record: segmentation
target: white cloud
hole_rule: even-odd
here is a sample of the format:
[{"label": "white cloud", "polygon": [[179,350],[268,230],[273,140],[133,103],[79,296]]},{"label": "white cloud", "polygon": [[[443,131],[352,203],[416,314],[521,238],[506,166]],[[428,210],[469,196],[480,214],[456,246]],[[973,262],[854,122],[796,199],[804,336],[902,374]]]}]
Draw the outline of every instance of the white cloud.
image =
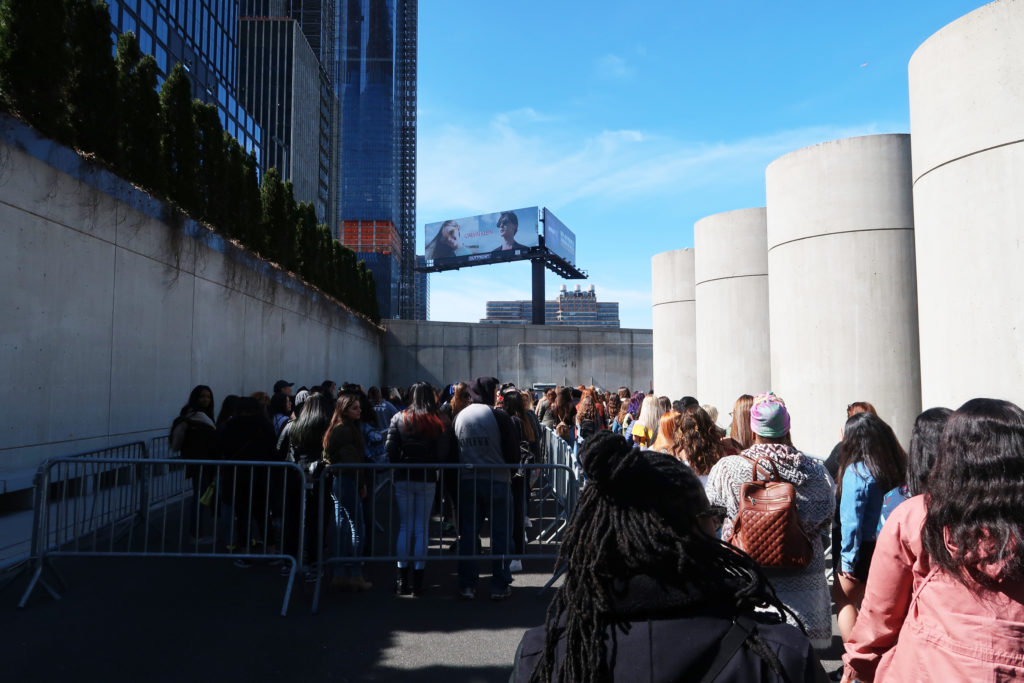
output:
[{"label": "white cloud", "polygon": [[[619,301],[621,326],[646,328],[651,326],[650,257],[656,252],[693,245],[682,241],[696,217],[763,202],[765,165],[788,152],[828,140],[894,130],[900,127],[876,124],[807,127],[730,140],[694,143],[642,130],[627,129],[580,132],[571,121],[527,108],[495,116],[488,124],[474,127],[449,124],[434,128],[420,124],[417,215],[419,224],[509,208],[539,205],[549,206],[585,239],[578,244],[578,260],[597,289],[599,301]],[[472,268],[431,276],[431,319],[473,322],[484,317],[486,300],[530,299],[530,268],[525,263]],[[559,281],[548,274],[548,298],[554,297]]]},{"label": "white cloud", "polygon": [[[433,130],[421,128],[418,173],[418,215],[423,223],[458,215],[470,215],[511,206],[529,206],[539,202],[555,207],[581,200],[622,202],[733,181],[737,175],[761,174],[769,161],[795,149],[827,140],[879,132],[883,127],[874,124],[846,127],[811,127],[714,143],[690,143],[637,130],[605,130],[583,135],[566,123],[527,109],[497,115],[489,125],[475,128],[446,125]],[[526,117],[532,125],[515,125]]]},{"label": "white cloud", "polygon": [[606,78],[619,79],[627,78],[632,75],[633,71],[623,58],[617,55],[609,53],[601,57],[597,61],[597,65],[598,75]]}]

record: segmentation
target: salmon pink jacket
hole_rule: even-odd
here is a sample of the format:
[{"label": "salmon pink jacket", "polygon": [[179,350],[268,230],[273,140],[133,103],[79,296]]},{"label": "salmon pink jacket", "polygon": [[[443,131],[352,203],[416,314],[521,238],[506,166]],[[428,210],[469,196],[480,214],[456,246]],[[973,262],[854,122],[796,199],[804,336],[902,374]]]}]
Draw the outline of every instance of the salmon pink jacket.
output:
[{"label": "salmon pink jacket", "polygon": [[927,512],[924,496],[918,495],[899,505],[887,520],[877,540],[861,610],[844,654],[844,681],[953,681],[992,682],[1024,679],[1024,581],[1009,580],[993,591],[969,580],[967,587],[938,567],[931,567],[923,548],[922,533]]}]

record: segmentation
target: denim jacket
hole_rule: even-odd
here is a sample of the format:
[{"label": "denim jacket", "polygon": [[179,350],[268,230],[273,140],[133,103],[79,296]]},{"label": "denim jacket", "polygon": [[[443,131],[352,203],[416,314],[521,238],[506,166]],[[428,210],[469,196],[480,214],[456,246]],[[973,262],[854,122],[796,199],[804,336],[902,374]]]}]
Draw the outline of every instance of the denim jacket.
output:
[{"label": "denim jacket", "polygon": [[876,541],[884,494],[864,464],[858,462],[847,467],[842,478],[842,491],[840,503],[840,519],[842,536],[841,545],[841,571],[853,573],[863,544]]}]

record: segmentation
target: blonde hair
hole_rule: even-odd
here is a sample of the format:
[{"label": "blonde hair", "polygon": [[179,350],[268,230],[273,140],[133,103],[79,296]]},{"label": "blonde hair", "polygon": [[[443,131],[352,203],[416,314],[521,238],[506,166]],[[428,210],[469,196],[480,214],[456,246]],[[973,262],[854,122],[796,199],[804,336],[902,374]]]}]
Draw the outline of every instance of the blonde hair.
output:
[{"label": "blonde hair", "polygon": [[659,421],[663,413],[657,397],[648,394],[643,400],[637,422],[647,429],[650,434],[654,434],[657,430],[659,425]]}]

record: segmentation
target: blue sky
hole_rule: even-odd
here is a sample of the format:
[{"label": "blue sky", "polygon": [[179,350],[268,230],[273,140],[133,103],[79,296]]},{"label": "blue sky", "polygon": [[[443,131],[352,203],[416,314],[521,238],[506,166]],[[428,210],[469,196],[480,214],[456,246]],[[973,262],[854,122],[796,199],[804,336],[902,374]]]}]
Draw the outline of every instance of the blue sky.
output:
[{"label": "blue sky", "polygon": [[[846,136],[909,131],[907,63],[917,46],[941,27],[986,3],[950,0],[772,2],[741,0],[612,2],[603,0],[554,0],[511,2],[428,0],[419,5],[418,225],[445,219],[531,205],[547,206],[577,235],[577,265],[588,272],[600,300],[619,301],[622,327],[651,327],[651,255],[693,245],[693,223],[721,211],[764,205],[764,168],[773,160],[795,149]],[[484,316],[487,299],[530,299],[530,266],[526,262],[469,268],[431,276],[431,319],[475,321]],[[553,299],[563,281],[547,272],[547,297]]]}]

